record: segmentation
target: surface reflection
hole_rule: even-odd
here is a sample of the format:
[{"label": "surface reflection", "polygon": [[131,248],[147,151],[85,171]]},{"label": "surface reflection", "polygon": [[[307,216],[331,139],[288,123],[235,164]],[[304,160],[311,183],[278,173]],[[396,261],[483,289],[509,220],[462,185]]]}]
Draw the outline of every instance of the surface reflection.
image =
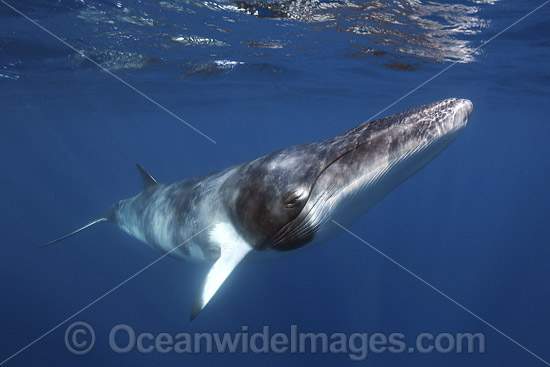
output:
[{"label": "surface reflection", "polygon": [[[59,16],[46,25],[62,35],[71,35],[67,41],[85,52],[106,69],[113,72],[130,71],[163,64],[163,71],[178,65],[177,75],[184,69],[183,75],[196,75],[202,70],[205,75],[215,75],[217,71],[228,72],[217,64],[215,60],[230,60],[248,64],[281,63],[282,58],[288,59],[301,56],[310,61],[342,57],[350,61],[372,59],[378,64],[395,70],[411,71],[426,63],[456,62],[467,63],[474,62],[479,52],[472,41],[476,35],[491,26],[491,21],[482,17],[486,9],[501,0],[466,0],[447,3],[433,1],[407,0],[380,1],[376,0],[286,0],[276,1],[254,0],[180,0],[149,2],[128,2],[120,0],[112,3],[91,0],[62,6],[45,1],[37,9],[50,8]],[[0,78],[17,78],[24,68],[42,70],[38,60],[25,60],[25,54],[18,45],[34,44],[34,33],[14,33],[0,41],[6,57],[0,66],[3,70]],[[48,57],[44,62],[59,69],[74,68],[86,68],[87,63],[72,51],[56,46],[46,46]],[[27,27],[25,19],[5,11],[0,17],[7,22],[18,22]],[[29,16],[39,19],[45,15],[33,7],[22,7]]]},{"label": "surface reflection", "polygon": [[491,24],[478,16],[480,3],[494,4],[498,0],[472,1],[473,5],[430,2],[426,3],[416,0],[372,1],[331,1],[307,0],[270,2],[262,1],[239,1],[232,2],[237,8],[225,7],[260,18],[286,19],[309,24],[317,24],[316,30],[334,30],[364,37],[374,46],[355,51],[352,56],[369,55],[376,52],[378,48],[440,62],[447,61],[470,62],[474,61],[476,51],[469,41],[460,37],[476,35]]}]

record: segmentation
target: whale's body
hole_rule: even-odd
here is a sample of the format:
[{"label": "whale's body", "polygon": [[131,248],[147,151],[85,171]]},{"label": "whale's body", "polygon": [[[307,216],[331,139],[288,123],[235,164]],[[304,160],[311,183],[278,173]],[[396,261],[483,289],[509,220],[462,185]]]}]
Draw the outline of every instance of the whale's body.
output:
[{"label": "whale's body", "polygon": [[[211,242],[209,238],[209,232],[202,230],[216,223],[228,223],[228,216],[222,205],[219,189],[233,169],[227,169],[204,176],[191,178],[168,184],[155,184],[144,187],[143,191],[135,197],[119,201],[111,209],[108,218],[129,234],[163,252],[169,252],[172,256],[185,260],[197,262],[210,262],[216,260],[220,255],[220,244]],[[190,240],[190,235],[201,233]]]},{"label": "whale's body", "polygon": [[[110,220],[131,235],[159,250],[184,260],[214,263],[202,285],[195,301],[191,319],[200,312],[235,267],[246,257],[267,257],[306,247],[321,242],[335,233],[338,228],[330,219],[344,225],[352,223],[389,192],[425,165],[454,140],[466,124],[473,109],[471,101],[460,99],[449,99],[415,108],[359,126],[342,134],[323,141],[290,147],[217,172],[168,184],[158,183],[139,165],[144,183],[143,191],[133,198],[125,199],[114,204],[106,216],[97,221]],[[53,243],[80,231],[71,234],[49,243]]]}]

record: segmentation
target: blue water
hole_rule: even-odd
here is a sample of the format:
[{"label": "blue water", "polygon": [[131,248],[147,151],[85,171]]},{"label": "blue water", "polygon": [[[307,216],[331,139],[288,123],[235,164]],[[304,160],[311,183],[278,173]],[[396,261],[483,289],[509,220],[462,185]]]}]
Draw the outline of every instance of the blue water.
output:
[{"label": "blue water", "polygon": [[[412,1],[299,2],[87,1],[43,1],[8,1],[8,3],[214,140],[215,144],[151,102],[7,6],[0,2],[1,208],[2,249],[1,272],[0,361],[5,360],[59,324],[64,323],[6,362],[6,366],[63,365],[189,366],[194,365],[261,365],[486,366],[541,366],[545,363],[497,331],[494,327],[544,360],[550,361],[549,190],[550,172],[548,103],[550,99],[550,5],[545,6],[494,39],[497,34],[543,3],[539,1],[450,1],[445,3]],[[208,268],[164,258],[71,319],[66,319],[161,256],[108,223],[42,250],[35,247],[103,215],[114,201],[137,194],[142,186],[134,163],[145,166],[159,181],[168,182],[211,172],[291,145],[323,139],[359,125],[390,105],[379,117],[448,97],[469,98],[475,110],[464,133],[443,153],[363,216],[350,230],[485,321],[480,320],[346,232],[320,247],[272,262],[239,267],[195,321],[188,321],[191,303]],[[484,333],[485,353],[370,353],[363,362],[353,362],[347,354],[240,353],[114,353],[107,338],[114,325],[129,324],[139,333],[240,332],[245,324],[253,334],[268,325],[272,332],[288,332],[293,324],[306,333],[403,333],[411,346],[419,333]],[[85,321],[95,328],[96,345],[87,355],[70,354],[64,343],[65,329],[74,321]],[[399,102],[394,102],[452,64],[456,64]]]}]

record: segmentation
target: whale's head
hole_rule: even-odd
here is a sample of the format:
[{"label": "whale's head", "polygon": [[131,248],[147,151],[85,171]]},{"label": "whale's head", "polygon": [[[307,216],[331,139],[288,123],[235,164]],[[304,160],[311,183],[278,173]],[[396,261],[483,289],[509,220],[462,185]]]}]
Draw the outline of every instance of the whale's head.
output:
[{"label": "whale's head", "polygon": [[332,217],[346,223],[357,218],[394,188],[420,169],[453,141],[465,126],[473,110],[472,102],[464,99],[448,99],[415,108],[359,126],[345,133],[323,141],[287,148],[240,165],[222,187],[225,204],[236,227],[244,238],[257,249],[293,250],[309,242],[327,227],[336,225],[328,223]]}]

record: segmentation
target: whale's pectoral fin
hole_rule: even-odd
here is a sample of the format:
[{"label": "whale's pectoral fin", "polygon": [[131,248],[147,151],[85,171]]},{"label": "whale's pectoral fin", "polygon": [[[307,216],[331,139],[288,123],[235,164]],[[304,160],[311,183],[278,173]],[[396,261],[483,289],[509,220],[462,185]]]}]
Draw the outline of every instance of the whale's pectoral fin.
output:
[{"label": "whale's pectoral fin", "polygon": [[220,256],[209,271],[200,288],[195,299],[191,313],[190,319],[193,320],[207,304],[220,287],[235,268],[252,249],[252,248],[234,229],[232,225],[225,223],[220,223],[215,225],[210,234],[210,241],[220,246],[221,251]]}]

